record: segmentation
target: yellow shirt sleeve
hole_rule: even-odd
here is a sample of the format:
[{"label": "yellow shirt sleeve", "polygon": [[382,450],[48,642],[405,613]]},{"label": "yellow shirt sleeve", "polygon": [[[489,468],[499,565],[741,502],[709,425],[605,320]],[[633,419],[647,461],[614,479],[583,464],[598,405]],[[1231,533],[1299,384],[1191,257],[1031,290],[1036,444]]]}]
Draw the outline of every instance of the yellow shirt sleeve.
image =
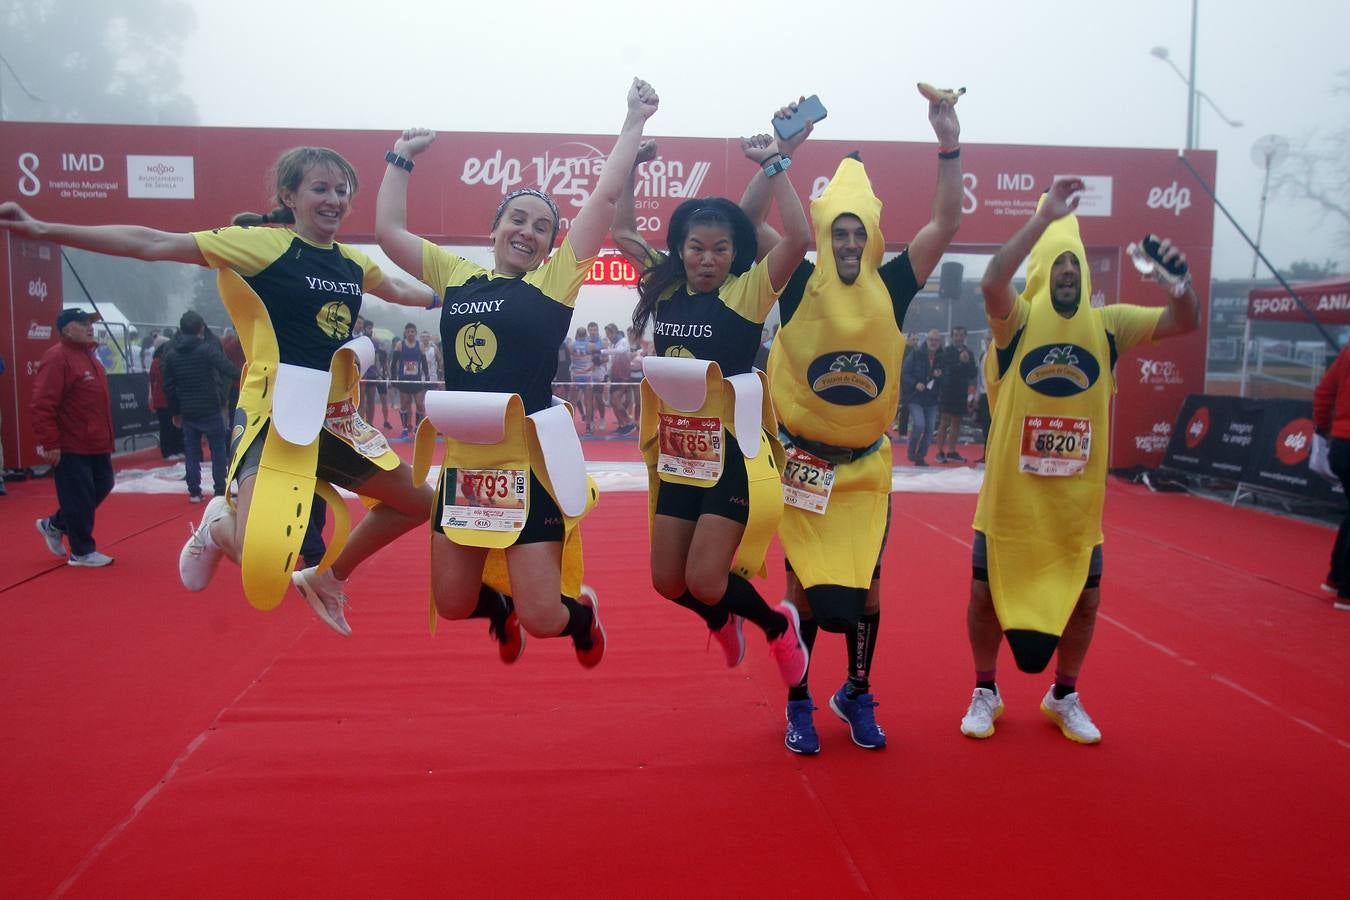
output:
[{"label": "yellow shirt sleeve", "polygon": [[360,265],[363,271],[363,291],[368,293],[384,281],[384,274],[377,264],[361,250],[346,244],[338,244],[340,250],[344,256]]},{"label": "yellow shirt sleeve", "polygon": [[423,268],[421,280],[434,291],[438,296],[442,296],[446,288],[462,285],[474,276],[486,272],[482,267],[444,249],[424,239],[423,244]]},{"label": "yellow shirt sleeve", "polygon": [[1102,309],[1102,318],[1106,330],[1115,336],[1118,352],[1122,353],[1141,344],[1151,342],[1156,327],[1165,309],[1164,307],[1147,307],[1131,304],[1115,304]]},{"label": "yellow shirt sleeve", "polygon": [[1030,311],[1030,302],[1020,295],[1016,299],[1014,308],[1007,318],[1001,320],[989,319],[989,323],[995,346],[1000,349],[1006,349],[1017,332],[1027,324]]},{"label": "yellow shirt sleeve", "polygon": [[564,240],[556,253],[539,268],[525,275],[524,281],[538,288],[543,294],[569,308],[574,307],[577,295],[595,257],[579,261],[568,237]]},{"label": "yellow shirt sleeve", "polygon": [[245,277],[251,277],[261,272],[274,262],[290,245],[293,238],[292,232],[284,228],[230,226],[207,231],[193,232],[192,236],[208,265],[216,269],[230,269]]},{"label": "yellow shirt sleeve", "polygon": [[719,290],[719,295],[726,306],[741,317],[753,322],[763,324],[777,300],[780,292],[774,289],[768,274],[767,266],[756,264],[745,274],[738,276],[730,276]]}]

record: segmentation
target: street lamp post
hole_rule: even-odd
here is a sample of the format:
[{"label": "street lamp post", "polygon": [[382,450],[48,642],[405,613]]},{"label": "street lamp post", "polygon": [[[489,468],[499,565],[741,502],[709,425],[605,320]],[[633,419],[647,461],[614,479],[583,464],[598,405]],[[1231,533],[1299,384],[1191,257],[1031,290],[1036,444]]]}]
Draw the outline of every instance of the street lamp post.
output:
[{"label": "street lamp post", "polygon": [[1196,99],[1203,100],[1222,121],[1231,127],[1236,128],[1244,126],[1242,121],[1229,118],[1205,92],[1193,88],[1193,84],[1172,60],[1167,47],[1155,46],[1150,51],[1151,55],[1166,63],[1188,87],[1188,109],[1186,149],[1193,149],[1199,146],[1200,126],[1198,108],[1195,104]]}]

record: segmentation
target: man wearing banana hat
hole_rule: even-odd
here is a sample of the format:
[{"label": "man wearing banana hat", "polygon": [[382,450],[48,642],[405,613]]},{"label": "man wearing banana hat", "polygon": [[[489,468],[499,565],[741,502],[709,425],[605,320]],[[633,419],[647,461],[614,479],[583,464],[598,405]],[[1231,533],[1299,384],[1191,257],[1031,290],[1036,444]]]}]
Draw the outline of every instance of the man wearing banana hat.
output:
[{"label": "man wearing banana hat", "polygon": [[[1065,177],[1055,180],[1033,217],[993,256],[981,286],[994,341],[985,366],[993,415],[987,446],[987,468],[976,511],[968,626],[977,684],[960,730],[969,737],[988,738],[1004,706],[995,681],[996,656],[1004,633],[1020,670],[1042,672],[1057,651],[1055,678],[1040,707],[1070,741],[1097,743],[1102,735],[1083,708],[1075,687],[1090,642],[1100,598],[1102,520],[1115,363],[1119,354],[1138,344],[1190,332],[1197,326],[1199,306],[1180,251],[1165,240],[1155,245],[1157,260],[1171,272],[1170,302],[1164,308],[1121,304],[1092,308],[1090,274],[1074,211],[1085,185],[1081,179]],[[1028,255],[1027,283],[1021,296],[1012,288],[1012,277]]]},{"label": "man wearing banana hat", "polygon": [[[881,204],[859,159],[844,158],[823,194],[811,203],[818,261],[800,265],[779,300],[782,323],[770,353],[767,373],[788,461],[783,474],[785,504],[779,532],[789,567],[789,597],[801,614],[803,639],[811,647],[819,629],[843,634],[847,655],[847,679],[829,699],[831,709],[848,724],[854,744],[871,750],[885,747],[886,735],[876,722],[869,678],[880,618],[880,558],[889,519],[891,452],[885,433],[895,415],[905,341],[901,328],[909,304],[935,267],[960,224],[962,191],[958,119],[952,107],[956,94],[936,91],[929,99],[929,120],[938,139],[938,186],[932,215],[903,253],[882,264],[885,243],[880,227]],[[811,714],[814,710],[805,675],[788,693],[785,745],[795,753],[814,754],[821,749]]]}]

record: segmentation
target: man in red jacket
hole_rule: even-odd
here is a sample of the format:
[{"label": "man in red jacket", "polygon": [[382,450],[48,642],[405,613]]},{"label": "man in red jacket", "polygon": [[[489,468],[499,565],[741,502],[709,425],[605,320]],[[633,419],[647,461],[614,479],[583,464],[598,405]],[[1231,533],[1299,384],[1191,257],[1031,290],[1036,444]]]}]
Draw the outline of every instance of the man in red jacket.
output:
[{"label": "man in red jacket", "polygon": [[[1343,488],[1350,497],[1350,348],[1342,350],[1323,376],[1314,392],[1313,405],[1315,428],[1318,434],[1329,440],[1328,464],[1341,483]],[[1343,516],[1332,551],[1329,572],[1323,588],[1336,594],[1335,609],[1350,611],[1350,510]]]},{"label": "man in red jacket", "polygon": [[43,354],[36,375],[31,417],[39,456],[53,466],[59,509],[50,517],[35,521],[50,551],[56,556],[68,556],[62,538],[69,543],[68,566],[99,567],[111,564],[114,559],[97,551],[93,535],[95,508],[112,490],[114,479],[111,457],[114,445],[109,388],[106,374],[95,354],[97,348],[92,323],[100,317],[75,308],[62,310],[55,323],[62,340]]}]

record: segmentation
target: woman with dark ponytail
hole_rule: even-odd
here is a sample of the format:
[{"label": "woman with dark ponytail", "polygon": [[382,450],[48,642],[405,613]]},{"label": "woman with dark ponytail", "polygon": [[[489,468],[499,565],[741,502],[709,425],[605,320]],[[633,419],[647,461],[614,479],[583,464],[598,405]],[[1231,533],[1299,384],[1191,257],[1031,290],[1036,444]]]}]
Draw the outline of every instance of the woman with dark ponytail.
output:
[{"label": "woman with dark ponytail", "polygon": [[[275,167],[275,208],[266,213],[240,213],[231,227],[191,233],[174,233],[133,225],[81,226],[37,221],[15,203],[0,203],[0,227],[25,236],[110,255],[194,264],[218,269],[220,289],[247,357],[232,436],[230,478],[239,484],[233,509],[225,496],[214,497],[179,556],[179,574],[188,591],[204,590],[224,553],[242,564],[245,594],[253,605],[266,609],[278,605],[292,581],[325,624],[344,636],[352,632],[345,619],[344,579],[369,555],[427,519],[433,494],[426,484],[414,484],[409,466],[400,462],[379,433],[360,418],[354,405],[361,363],[374,350],[350,334],[365,291],[400,305],[433,307],[437,299],[428,289],[383,273],[363,252],[334,240],[357,189],[357,175],[348,161],[328,148],[299,147],[282,154]],[[377,501],[344,543],[333,541],[331,565],[294,572],[314,490],[328,499],[346,526],[333,484]]]},{"label": "woman with dark ponytail", "polygon": [[[767,174],[784,224],[784,238],[758,264],[755,227],[735,203],[720,197],[682,202],[671,217],[664,255],[650,248],[637,232],[633,204],[636,164],[616,214],[613,235],[622,251],[644,267],[633,324],[640,334],[652,323],[656,356],[644,361],[640,442],[649,468],[652,581],[659,594],[699,615],[723,650],[728,666],[738,665],[744,655],[743,619],[762,628],[784,683],[796,684],[808,665],[796,612],[788,603],[772,609],[748,579],[763,574],[764,555],[781,513],[781,449],[763,375],[752,368],[764,321],[806,251],[810,231],[802,204],[786,173],[791,162],[768,134],[742,140],[743,151]],[[643,145],[642,160],[653,158],[655,146]]]}]

